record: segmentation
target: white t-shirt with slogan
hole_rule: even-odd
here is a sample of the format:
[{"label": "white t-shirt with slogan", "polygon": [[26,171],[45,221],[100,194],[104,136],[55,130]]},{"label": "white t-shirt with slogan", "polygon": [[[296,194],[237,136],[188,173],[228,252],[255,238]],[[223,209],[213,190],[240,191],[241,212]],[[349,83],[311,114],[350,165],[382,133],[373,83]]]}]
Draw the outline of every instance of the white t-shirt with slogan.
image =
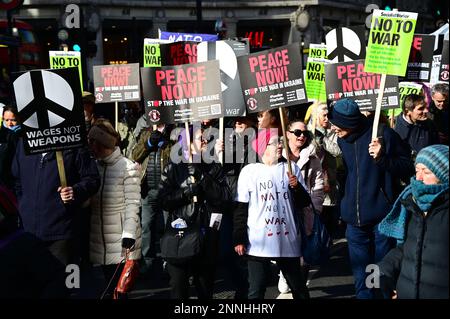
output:
[{"label": "white t-shirt with slogan", "polygon": [[[245,203],[249,203],[247,224],[248,230],[249,244],[246,251],[248,255],[263,257],[297,257],[301,256],[301,238],[294,217],[295,210],[293,206],[293,200],[291,192],[289,189],[289,181],[287,173],[288,169],[287,163],[283,162],[275,165],[269,166],[259,163],[250,164],[244,167],[239,176],[236,200]],[[300,170],[296,164],[292,163],[292,172],[298,179],[303,186],[304,182]]]}]

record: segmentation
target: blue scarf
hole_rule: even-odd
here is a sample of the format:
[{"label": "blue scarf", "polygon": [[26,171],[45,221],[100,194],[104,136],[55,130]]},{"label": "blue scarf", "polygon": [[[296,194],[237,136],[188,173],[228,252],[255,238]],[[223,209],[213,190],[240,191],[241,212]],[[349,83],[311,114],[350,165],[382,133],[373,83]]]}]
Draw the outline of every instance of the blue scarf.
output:
[{"label": "blue scarf", "polygon": [[414,197],[416,203],[419,208],[424,212],[428,211],[431,207],[435,199],[450,188],[448,183],[444,184],[426,185],[422,182],[417,180],[412,176],[410,186],[411,184],[412,193]]},{"label": "blue scarf", "polygon": [[21,126],[20,125],[16,125],[11,127],[6,126],[6,122],[3,122],[3,126],[8,129],[13,131],[16,132],[19,130],[20,130]]},{"label": "blue scarf", "polygon": [[400,201],[407,198],[412,194],[417,206],[423,211],[428,211],[431,207],[434,200],[449,189],[448,183],[444,184],[426,185],[412,177],[411,182],[398,197],[394,204],[392,209],[386,217],[382,220],[378,226],[380,233],[393,238],[397,239],[397,244],[403,243],[405,239],[405,234],[406,220],[409,213]]}]

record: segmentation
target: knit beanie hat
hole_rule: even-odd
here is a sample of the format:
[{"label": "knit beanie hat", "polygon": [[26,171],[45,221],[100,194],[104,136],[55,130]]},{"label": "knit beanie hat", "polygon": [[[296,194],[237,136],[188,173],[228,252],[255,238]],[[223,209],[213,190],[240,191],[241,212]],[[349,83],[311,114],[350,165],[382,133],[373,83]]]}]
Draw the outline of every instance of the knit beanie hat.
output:
[{"label": "knit beanie hat", "polygon": [[420,163],[424,165],[439,179],[442,184],[448,184],[449,180],[449,146],[438,144],[426,147],[419,151],[416,158],[415,164]]},{"label": "knit beanie hat", "polygon": [[88,137],[90,139],[92,139],[96,141],[105,147],[109,149],[114,149],[116,145],[117,141],[117,137],[108,133],[106,131],[95,125],[89,130]]},{"label": "knit beanie hat", "polygon": [[252,142],[252,149],[261,157],[262,157],[269,143],[271,138],[275,136],[278,136],[278,129],[276,128],[271,128],[269,129],[263,129],[259,130],[257,135],[255,139]]},{"label": "knit beanie hat", "polygon": [[360,124],[361,119],[363,116],[359,109],[358,104],[354,101],[348,98],[344,98],[337,101],[331,109],[328,115],[329,121],[334,125],[340,128],[345,128],[352,129],[357,128]]}]

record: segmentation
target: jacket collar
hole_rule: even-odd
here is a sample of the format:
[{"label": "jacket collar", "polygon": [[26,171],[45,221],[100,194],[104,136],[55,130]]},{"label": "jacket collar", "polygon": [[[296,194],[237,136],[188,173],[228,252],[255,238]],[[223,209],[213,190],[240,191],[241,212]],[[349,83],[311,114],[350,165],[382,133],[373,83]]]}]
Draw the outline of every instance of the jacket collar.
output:
[{"label": "jacket collar", "polygon": [[117,145],[115,148],[115,150],[111,154],[104,158],[98,161],[102,165],[113,165],[118,161],[119,161],[122,156],[120,149]]}]

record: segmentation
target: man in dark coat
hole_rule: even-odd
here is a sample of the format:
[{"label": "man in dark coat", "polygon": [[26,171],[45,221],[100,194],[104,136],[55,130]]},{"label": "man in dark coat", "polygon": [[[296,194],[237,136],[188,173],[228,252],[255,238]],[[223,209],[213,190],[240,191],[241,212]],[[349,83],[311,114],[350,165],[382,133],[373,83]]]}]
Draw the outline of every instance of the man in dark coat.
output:
[{"label": "man in dark coat", "polygon": [[427,146],[439,143],[439,136],[434,124],[427,116],[428,112],[424,97],[419,95],[411,94],[406,97],[403,106],[403,112],[397,118],[394,130],[398,133],[403,140],[410,145],[413,153],[413,157],[423,148]]},{"label": "man in dark coat", "polygon": [[67,183],[67,187],[61,188],[55,152],[30,155],[25,155],[23,143],[20,139],[13,161],[12,172],[15,182],[15,189],[19,204],[19,212],[23,225],[24,230],[34,235],[45,243],[50,252],[56,256],[62,263],[67,265],[74,257],[74,226],[80,217],[80,205],[98,191],[100,184],[100,177],[94,160],[85,148],[62,151]]},{"label": "man in dark coat", "polygon": [[342,152],[344,163],[347,169],[347,174],[344,193],[341,203],[341,214],[343,221],[347,223],[346,237],[348,242],[350,260],[355,281],[356,298],[369,299],[374,298],[374,291],[366,286],[366,269],[367,265],[380,261],[392,247],[392,242],[378,232],[377,225],[385,216],[390,209],[394,200],[398,196],[400,187],[400,179],[405,180],[414,174],[413,164],[410,158],[410,149],[406,148],[397,133],[387,127],[382,126],[379,136],[373,140],[371,139],[373,125],[366,117],[362,115],[355,101],[348,99],[340,99],[331,109],[329,113],[329,120],[338,136],[338,144]]}]

